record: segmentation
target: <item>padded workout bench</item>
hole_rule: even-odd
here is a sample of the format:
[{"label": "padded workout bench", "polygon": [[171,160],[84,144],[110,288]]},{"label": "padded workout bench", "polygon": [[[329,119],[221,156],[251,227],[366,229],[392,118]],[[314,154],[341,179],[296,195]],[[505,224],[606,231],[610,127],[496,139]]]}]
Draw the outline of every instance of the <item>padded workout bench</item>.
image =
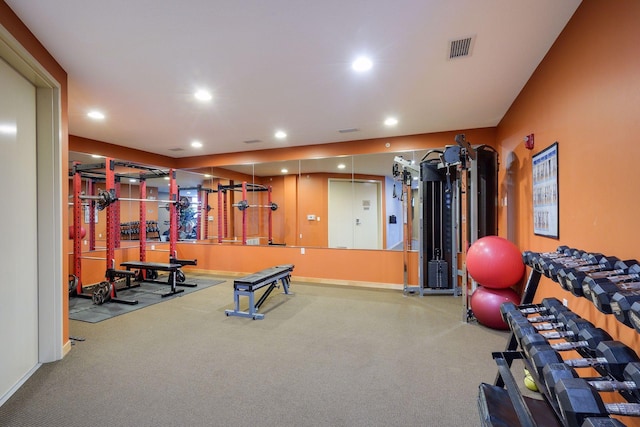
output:
[{"label": "padded workout bench", "polygon": [[[169,272],[169,276],[167,284],[171,285],[171,289],[168,293],[162,294],[162,298],[180,293],[185,291],[182,289],[176,289],[177,277],[177,272],[183,265],[179,263],[158,263],[152,262],[128,261],[120,264],[121,266],[126,268],[127,270],[136,269],[156,271],[165,271]],[[127,276],[127,287],[130,287],[130,276]]]},{"label": "padded workout bench", "polygon": [[[255,320],[264,318],[264,314],[258,312],[260,307],[276,286],[278,286],[279,279],[282,283],[284,294],[291,295],[289,288],[291,273],[295,265],[288,264],[269,268],[247,276],[234,280],[234,298],[235,310],[224,310],[227,316],[231,315],[251,318]],[[249,299],[249,304],[248,311],[240,311],[240,296],[247,296]],[[255,303],[255,291],[268,285],[268,287],[264,294]]]}]

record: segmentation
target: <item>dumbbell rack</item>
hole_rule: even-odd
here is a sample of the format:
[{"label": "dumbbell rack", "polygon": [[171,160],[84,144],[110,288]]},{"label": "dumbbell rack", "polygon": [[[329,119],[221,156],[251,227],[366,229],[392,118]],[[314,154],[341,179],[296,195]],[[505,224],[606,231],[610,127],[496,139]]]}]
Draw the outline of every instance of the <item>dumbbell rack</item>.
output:
[{"label": "dumbbell rack", "polygon": [[[539,390],[544,390],[532,366],[522,351],[518,351],[518,343],[512,330],[509,337],[505,350],[501,352],[493,352],[492,357],[499,368],[493,386],[486,384],[480,385],[480,394],[478,400],[480,414],[485,416],[483,420],[483,426],[487,427],[495,425],[490,421],[494,418],[494,411],[517,417],[510,422],[518,421],[522,427],[535,427],[539,425],[550,426],[561,426],[561,415],[557,406],[552,404],[553,400],[547,394],[544,400],[531,399],[523,396],[511,371],[511,367],[514,360],[522,360],[525,367],[530,372]],[[542,275],[538,270],[531,270],[522,298],[522,304],[531,304]]]},{"label": "dumbbell rack", "polygon": [[[479,409],[483,426],[520,425],[524,427],[535,426],[564,426],[562,413],[556,400],[549,392],[539,377],[536,369],[522,350],[518,350],[519,345],[513,329],[504,351],[491,353],[498,368],[498,372],[493,385],[481,384],[478,399]],[[535,399],[523,395],[511,371],[513,360],[521,360],[531,376],[544,399]],[[533,268],[530,273],[519,310],[537,306],[531,304],[541,278],[544,273],[539,269]],[[620,395],[630,402],[634,401],[632,394],[619,390]],[[587,350],[575,349],[583,357],[588,357]],[[595,367],[599,374],[606,378],[607,374],[603,369]]]}]

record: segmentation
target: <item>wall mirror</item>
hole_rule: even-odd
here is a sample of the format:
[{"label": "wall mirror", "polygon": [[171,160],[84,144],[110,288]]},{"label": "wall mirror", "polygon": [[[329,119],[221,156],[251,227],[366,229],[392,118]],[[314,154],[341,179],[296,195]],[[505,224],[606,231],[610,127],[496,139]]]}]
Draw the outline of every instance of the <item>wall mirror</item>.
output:
[{"label": "wall mirror", "polygon": [[[392,250],[402,250],[404,231],[403,227],[404,213],[401,184],[393,180],[392,171],[395,156],[400,156],[417,164],[428,150],[392,152],[300,160],[297,167],[283,167],[278,162],[247,165],[233,165],[223,166],[224,170],[251,175],[254,182],[274,186],[274,198],[281,197],[286,205],[284,230],[274,221],[274,232],[290,246]],[[417,250],[418,227],[412,227],[410,231],[412,238],[411,250]],[[416,204],[409,200],[411,216],[417,218]],[[413,184],[412,196],[417,197],[418,179]],[[281,190],[277,185],[280,181],[286,182]]]},{"label": "wall mirror", "polygon": [[[395,157],[400,156],[417,164],[428,150],[416,151],[394,152],[225,166],[176,171],[176,180],[179,187],[179,196],[189,199],[190,207],[179,229],[179,239],[214,243],[247,244],[390,250],[403,250],[405,208],[403,204],[401,183],[393,181],[392,172]],[[147,240],[164,240],[168,234],[169,213],[164,202],[147,203],[147,218],[157,221],[157,232],[147,233]],[[167,200],[169,196],[168,180],[162,178],[146,179],[147,199]],[[121,227],[139,218],[139,204],[134,201],[121,201]],[[133,177],[121,179],[121,198],[140,198],[139,185]],[[74,160],[84,164],[95,164],[101,161],[86,154],[69,152],[70,166]],[[414,180],[411,200],[407,200],[411,217],[417,219],[416,204],[418,180]],[[417,250],[418,226],[411,228],[411,250]],[[126,234],[124,230],[120,240],[125,248],[129,240],[135,246],[135,233]],[[100,240],[105,220],[97,214],[96,239]]]}]

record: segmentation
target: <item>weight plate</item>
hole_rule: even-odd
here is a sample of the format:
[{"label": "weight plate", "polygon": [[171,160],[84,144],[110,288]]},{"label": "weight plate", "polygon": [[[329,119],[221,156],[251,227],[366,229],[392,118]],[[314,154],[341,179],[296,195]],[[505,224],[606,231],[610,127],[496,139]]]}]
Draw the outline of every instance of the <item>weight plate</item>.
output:
[{"label": "weight plate", "polygon": [[181,283],[185,282],[186,278],[186,277],[183,271],[179,269],[176,272],[176,278],[177,282]]}]

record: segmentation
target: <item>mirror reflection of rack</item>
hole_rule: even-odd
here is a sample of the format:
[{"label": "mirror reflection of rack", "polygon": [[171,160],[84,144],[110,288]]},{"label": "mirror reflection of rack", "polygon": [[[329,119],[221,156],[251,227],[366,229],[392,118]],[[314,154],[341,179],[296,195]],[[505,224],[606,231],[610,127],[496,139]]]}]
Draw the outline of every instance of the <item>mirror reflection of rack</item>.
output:
[{"label": "mirror reflection of rack", "polygon": [[[274,243],[292,246],[329,247],[328,179],[348,180],[355,186],[362,182],[378,182],[380,187],[378,200],[380,244],[373,249],[400,250],[402,238],[395,229],[400,227],[402,215],[395,208],[392,173],[393,160],[397,155],[418,163],[426,150],[380,153],[324,158],[295,160],[202,168],[195,170],[176,170],[176,178],[179,188],[186,189],[184,196],[197,206],[210,208],[206,213],[199,209],[201,224],[205,224],[206,232],[201,232],[198,240],[215,243],[218,237],[218,184],[227,185],[232,182],[237,184],[243,182],[274,187],[273,197],[279,208],[273,218]],[[257,225],[250,234],[258,238],[257,243],[267,244],[265,228],[267,223],[265,212],[257,209],[247,209],[247,222]],[[162,200],[168,191],[168,184],[160,179],[147,181],[147,187],[152,191],[157,187],[157,198]],[[69,152],[70,161],[76,160],[82,163],[94,163],[99,160],[85,154]],[[167,232],[167,226],[162,218],[166,209],[159,205],[157,213],[161,236]],[[266,205],[266,200],[255,194],[248,196],[248,205]],[[241,235],[235,225],[226,237],[236,241]],[[353,225],[352,232],[357,228],[355,216],[346,222]],[[205,194],[196,194],[198,187],[212,191]],[[236,218],[239,212],[228,209],[226,214]],[[133,194],[137,191],[134,183],[127,191]],[[135,212],[137,207],[128,205],[127,210]],[[194,239],[192,233],[182,236],[186,239]],[[394,224],[390,220],[394,215],[397,220]]]}]

